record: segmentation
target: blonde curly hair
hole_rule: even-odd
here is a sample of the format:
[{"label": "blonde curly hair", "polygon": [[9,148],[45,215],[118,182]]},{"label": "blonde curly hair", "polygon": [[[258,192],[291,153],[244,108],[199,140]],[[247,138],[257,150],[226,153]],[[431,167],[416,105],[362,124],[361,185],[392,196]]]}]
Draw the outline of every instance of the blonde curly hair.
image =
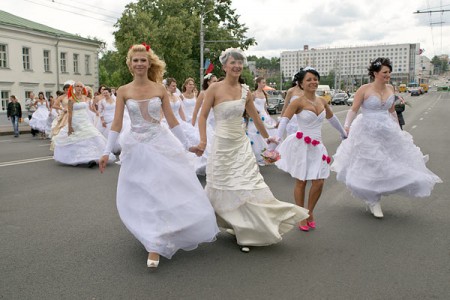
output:
[{"label": "blonde curly hair", "polygon": [[166,66],[165,62],[158,57],[149,46],[145,46],[141,44],[135,44],[130,47],[127,54],[126,62],[130,72],[133,74],[131,66],[131,62],[133,54],[141,52],[146,52],[149,63],[149,68],[147,73],[149,80],[159,83],[162,83],[163,77],[165,70]]}]

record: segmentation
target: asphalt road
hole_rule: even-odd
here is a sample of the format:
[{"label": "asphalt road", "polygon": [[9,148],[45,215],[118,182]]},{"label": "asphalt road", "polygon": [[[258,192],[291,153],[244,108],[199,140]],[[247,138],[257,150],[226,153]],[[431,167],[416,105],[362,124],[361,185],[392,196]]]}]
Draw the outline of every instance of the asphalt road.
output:
[{"label": "asphalt road", "polygon": [[[115,204],[115,192],[119,166],[114,164],[102,175],[95,169],[59,165],[50,158],[49,141],[36,139],[27,133],[16,139],[11,136],[0,136],[0,299],[450,299],[450,201],[448,148],[450,144],[450,94],[432,92],[419,97],[406,97],[412,104],[405,112],[406,130],[412,134],[417,145],[430,156],[428,167],[441,177],[445,183],[437,184],[430,198],[419,199],[391,196],[382,200],[385,219],[375,219],[366,211],[362,202],[352,197],[343,184],[336,182],[334,172],[327,181],[315,213],[318,229],[307,233],[294,230],[286,234],[282,242],[274,246],[253,248],[249,254],[241,253],[230,235],[221,232],[216,241],[189,252],[180,251],[170,260],[162,258],[158,269],[150,272],[146,267],[147,252],[124,227],[118,216]],[[277,199],[293,202],[293,178],[272,166],[260,168],[262,173]],[[334,153],[339,143],[338,133],[326,122],[323,128],[324,142],[330,154]],[[334,106],[334,111],[342,122],[348,107]]]}]

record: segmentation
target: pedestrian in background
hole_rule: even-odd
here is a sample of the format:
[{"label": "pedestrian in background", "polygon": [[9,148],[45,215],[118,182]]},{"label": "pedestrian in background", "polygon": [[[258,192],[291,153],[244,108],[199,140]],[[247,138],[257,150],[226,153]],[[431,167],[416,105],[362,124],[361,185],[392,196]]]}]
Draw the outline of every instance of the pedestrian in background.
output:
[{"label": "pedestrian in background", "polygon": [[[33,113],[35,112],[37,108],[36,105],[36,98],[34,93],[32,92],[30,92],[29,97],[26,99],[25,103],[25,107],[27,111],[28,116],[28,120],[31,120],[32,118]],[[37,135],[36,134],[38,131],[33,128],[31,128],[31,133],[33,137]]]},{"label": "pedestrian in background", "polygon": [[403,118],[403,113],[405,110],[406,103],[402,97],[400,96],[395,95],[394,106],[395,104],[395,109],[397,116],[398,120],[401,130],[403,130],[402,126],[405,125],[404,116]]},{"label": "pedestrian in background", "polygon": [[8,103],[7,110],[7,114],[8,120],[11,120],[13,126],[14,132],[14,137],[18,137],[19,135],[19,124],[22,120],[22,113],[21,106],[17,99],[14,95],[11,95],[10,100],[12,100]]}]

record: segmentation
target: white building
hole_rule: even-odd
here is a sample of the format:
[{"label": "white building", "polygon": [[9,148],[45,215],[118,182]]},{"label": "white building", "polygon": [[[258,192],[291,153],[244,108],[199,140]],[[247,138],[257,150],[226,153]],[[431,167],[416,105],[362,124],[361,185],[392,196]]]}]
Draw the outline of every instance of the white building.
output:
[{"label": "white building", "polygon": [[406,83],[412,80],[416,80],[419,73],[422,73],[422,69],[418,70],[420,54],[419,56],[420,44],[396,44],[365,46],[360,46],[341,48],[326,48],[310,49],[306,44],[303,50],[293,51],[285,51],[281,53],[280,66],[284,78],[291,78],[303,67],[310,66],[315,68],[321,75],[325,76],[332,72],[336,73],[336,79],[344,85],[350,85],[368,82],[368,73],[367,69],[371,60],[381,57],[387,57],[392,61],[393,69],[391,76],[394,83]]},{"label": "white building", "polygon": [[103,42],[85,38],[49,27],[8,13],[0,10],[0,93],[1,99],[0,112],[5,110],[10,96],[15,94],[24,108],[24,101],[32,91],[36,94],[40,91],[44,92],[47,97],[51,95],[56,96],[56,91],[61,90],[65,82],[69,80],[80,81],[89,86],[94,87],[98,86],[98,52]]}]

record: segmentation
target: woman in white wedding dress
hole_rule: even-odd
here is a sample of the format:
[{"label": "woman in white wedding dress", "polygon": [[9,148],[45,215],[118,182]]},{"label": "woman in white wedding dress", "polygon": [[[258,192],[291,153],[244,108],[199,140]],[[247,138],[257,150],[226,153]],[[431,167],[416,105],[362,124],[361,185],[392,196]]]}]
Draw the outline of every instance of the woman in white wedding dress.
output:
[{"label": "woman in white wedding dress", "polygon": [[[55,161],[65,164],[72,165],[87,164],[92,168],[96,164],[106,145],[106,140],[99,131],[95,128],[91,122],[87,112],[88,106],[85,87],[81,82],[76,82],[69,89],[67,97],[68,101],[67,124],[61,129],[57,135],[53,137],[54,147],[54,157]],[[115,159],[114,154],[109,157],[110,161]]]},{"label": "woman in white wedding dress", "polygon": [[33,114],[31,119],[29,123],[30,127],[37,131],[39,131],[41,139],[45,138],[45,133],[47,125],[47,121],[49,116],[49,106],[47,101],[44,96],[44,92],[39,92],[38,94],[38,98],[35,103],[36,108],[37,108],[35,112]]},{"label": "woman in white wedding dress", "polygon": [[215,134],[206,168],[206,191],[218,218],[219,226],[225,228],[230,233],[236,235],[237,243],[243,252],[250,252],[249,246],[264,246],[279,243],[282,239],[282,235],[290,230],[299,222],[308,217],[307,210],[290,203],[281,202],[275,198],[261,175],[242,121],[243,113],[245,109],[250,117],[254,118],[256,126],[264,138],[268,138],[268,134],[259,118],[247,85],[242,84],[240,76],[246,61],[245,57],[241,50],[230,48],[222,52],[220,59],[227,77],[222,81],[211,85],[206,93],[199,119],[200,141],[198,154],[202,154],[207,144],[206,125],[209,112],[213,108],[216,123]]},{"label": "woman in white wedding dress", "polygon": [[186,122],[191,123],[193,127],[196,124],[192,124],[192,118],[194,110],[196,103],[196,95],[195,82],[193,78],[187,78],[184,83],[182,87],[182,99],[183,107],[185,114]]},{"label": "woman in white wedding dress", "polygon": [[[285,116],[284,115],[286,110],[289,106],[290,102],[291,102],[296,99],[303,96],[303,90],[300,88],[298,83],[299,79],[300,72],[298,72],[294,75],[291,87],[292,88],[289,88],[286,94],[284,103],[282,111],[280,115],[280,119]],[[298,125],[296,117],[296,115],[293,115],[288,124],[286,128],[286,135],[288,136],[296,133],[298,129]],[[279,137],[282,138],[284,137]]]},{"label": "woman in white wedding dress", "polygon": [[299,230],[306,231],[316,228],[316,223],[314,217],[314,210],[317,203],[322,192],[325,179],[329,177],[330,171],[330,163],[331,159],[328,155],[327,150],[323,143],[321,132],[323,122],[326,118],[330,123],[340,134],[342,138],[346,138],[346,134],[338,119],[331,110],[325,99],[316,96],[316,91],[319,83],[320,77],[319,73],[314,69],[310,67],[306,67],[299,72],[298,81],[298,85],[303,92],[303,95],[297,99],[292,100],[289,105],[280,121],[278,129],[278,137],[282,138],[285,130],[291,118],[295,116],[298,123],[298,131],[294,134],[288,135],[282,144],[277,147],[281,157],[275,164],[280,169],[288,173],[295,178],[294,196],[296,204],[305,208],[305,193],[307,182],[311,181],[311,186],[309,191],[307,207],[309,211],[309,218],[299,223]]},{"label": "woman in white wedding dress", "polygon": [[[130,127],[121,134],[122,151],[120,157],[121,164],[117,187],[117,207],[121,220],[127,228],[143,245],[148,252],[147,266],[153,268],[158,267],[160,255],[170,259],[179,249],[188,250],[194,249],[201,243],[214,241],[218,231],[214,211],[190,163],[185,149],[189,149],[189,143],[172,111],[168,93],[161,83],[166,64],[158,58],[148,45],[133,45],[129,50],[127,56],[127,64],[134,78],[132,82],[119,88],[116,99],[116,111],[105,151],[100,161],[100,172],[104,171],[108,155],[112,151],[121,130],[125,104],[128,109],[131,121]],[[170,129],[161,125],[161,112],[163,112]],[[191,148],[192,152],[197,148]]]},{"label": "woman in white wedding dress", "polygon": [[[370,64],[368,71],[373,82],[362,86],[356,92],[353,104],[347,115],[344,126],[349,133],[348,138],[341,143],[334,157],[331,169],[337,173],[337,179],[346,185],[353,195],[364,200],[369,206],[371,213],[378,218],[383,218],[380,202],[382,196],[393,194],[400,194],[412,197],[426,197],[430,195],[433,188],[436,183],[442,182],[440,178],[428,169],[425,164],[429,156],[424,156],[420,150],[413,142],[412,136],[400,128],[395,111],[394,98],[394,89],[389,83],[392,66],[389,58],[378,58]],[[356,114],[361,107],[361,114],[355,119]]]}]

